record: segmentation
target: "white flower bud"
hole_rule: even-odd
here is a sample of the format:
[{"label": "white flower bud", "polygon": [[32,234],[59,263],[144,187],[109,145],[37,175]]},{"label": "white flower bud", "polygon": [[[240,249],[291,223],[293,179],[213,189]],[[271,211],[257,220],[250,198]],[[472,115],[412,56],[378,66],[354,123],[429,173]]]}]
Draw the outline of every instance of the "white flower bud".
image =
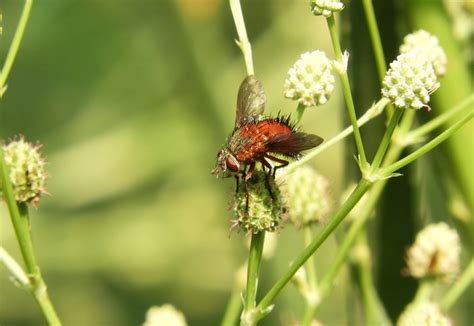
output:
[{"label": "white flower bud", "polygon": [[456,231],[452,229],[445,223],[441,223],[429,225],[417,234],[415,242],[408,250],[406,258],[409,272],[413,277],[420,278],[429,276],[439,277],[445,281],[450,281],[459,272],[459,263],[461,247],[459,237]]},{"label": "white flower bud", "polygon": [[344,9],[344,5],[342,1],[338,0],[311,0],[310,2],[311,10],[314,15],[322,15],[326,17],[330,17],[334,12],[339,12],[343,10]]},{"label": "white flower bud", "polygon": [[400,326],[449,326],[453,325],[451,320],[442,314],[439,308],[435,303],[427,302],[421,302],[423,303],[412,304],[408,305],[402,313],[399,318],[396,325]]},{"label": "white flower bud", "polygon": [[147,312],[146,316],[146,320],[143,326],[186,326],[187,324],[184,315],[173,306],[169,304],[165,304],[161,306],[154,306],[150,308]]},{"label": "white flower bud", "polygon": [[390,68],[386,74],[383,83],[382,95],[391,100],[394,105],[399,108],[421,109],[422,107],[426,107],[430,99],[430,94],[436,90],[439,86],[437,78],[432,65],[426,56],[415,51],[404,53],[399,55],[396,60],[390,64]]},{"label": "white flower bud", "polygon": [[297,101],[301,104],[307,107],[322,105],[328,101],[334,89],[335,78],[332,73],[332,63],[322,51],[305,52],[288,71],[288,76],[284,84],[284,96]]},{"label": "white flower bud", "polygon": [[298,226],[321,221],[329,215],[332,205],[330,194],[330,185],[328,180],[323,176],[318,173],[312,168],[308,166],[301,166],[293,172],[285,176],[285,187],[290,217],[293,222]]},{"label": "white flower bud", "polygon": [[433,66],[436,75],[439,77],[444,75],[446,71],[447,57],[443,49],[439,44],[438,38],[432,35],[424,30],[420,30],[413,33],[406,35],[403,43],[400,47],[400,52],[403,53],[414,51],[422,55],[426,55],[428,59]]}]

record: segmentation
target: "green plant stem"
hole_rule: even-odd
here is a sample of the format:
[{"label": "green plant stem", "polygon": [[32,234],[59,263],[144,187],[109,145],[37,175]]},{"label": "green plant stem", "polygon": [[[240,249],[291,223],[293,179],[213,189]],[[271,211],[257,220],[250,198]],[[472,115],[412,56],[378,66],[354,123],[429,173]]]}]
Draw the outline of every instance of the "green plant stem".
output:
[{"label": "green plant stem", "polygon": [[[311,296],[317,295],[317,277],[314,263],[314,259],[313,255],[308,258],[306,265],[306,269],[307,279]],[[306,300],[305,310],[301,322],[301,326],[310,325],[314,314],[312,312],[315,306],[317,306],[317,302],[311,302],[308,300]],[[311,225],[304,225],[304,238],[306,246],[310,245],[313,238],[311,229]]]},{"label": "green plant stem", "polygon": [[388,177],[393,173],[403,167],[409,164],[420,157],[433,149],[441,143],[447,139],[458,130],[465,124],[471,120],[474,115],[474,111],[471,111],[461,119],[454,124],[432,140],[404,158],[380,170],[379,173],[382,176]]},{"label": "green plant stem", "polygon": [[295,258],[292,264],[282,277],[277,282],[263,298],[257,306],[256,311],[257,319],[262,319],[275,298],[290,280],[297,271],[320,246],[343,220],[360,199],[366,191],[370,188],[371,183],[363,178],[346,201],[333,216],[331,220],[303,251]]},{"label": "green plant stem", "polygon": [[232,326],[236,325],[242,307],[241,296],[242,288],[236,284],[233,289],[222,321],[220,326]]},{"label": "green plant stem", "polygon": [[254,75],[254,69],[252,55],[252,50],[251,45],[248,39],[244,20],[241,7],[240,0],[231,0],[229,1],[232,14],[237,31],[239,38],[236,42],[239,47],[243,53],[246,67],[247,75]]},{"label": "green plant stem", "polygon": [[453,305],[461,295],[468,287],[474,280],[474,260],[472,258],[470,263],[459,278],[456,281],[446,294],[442,299],[440,305],[441,309],[445,312],[449,311]]},{"label": "green plant stem", "polygon": [[420,281],[415,297],[412,303],[416,305],[422,302],[429,301],[433,291],[434,280],[430,278],[428,278]]},{"label": "green plant stem", "polygon": [[[342,140],[353,132],[353,126],[351,125],[338,134],[315,149],[309,152],[299,160],[291,163],[285,169],[285,173],[290,173],[302,165],[303,165],[312,159],[337,143]],[[382,98],[375,104],[364,113],[362,117],[358,119],[357,124],[360,127],[364,125],[368,122],[377,117],[382,113],[384,108],[389,102],[389,100],[385,98]]]},{"label": "green plant stem", "polygon": [[298,124],[301,120],[306,108],[305,106],[300,103],[299,103],[296,110],[296,114],[295,123]]},{"label": "green plant stem", "polygon": [[[382,194],[388,179],[384,179],[376,183],[367,194],[368,198],[358,217],[352,224],[341,245],[340,246],[333,263],[328,271],[320,282],[320,290],[321,298],[324,298],[328,294],[334,283],[336,276],[346,260],[349,253],[359,234],[363,231],[365,224],[371,215],[379,200],[379,199]],[[396,132],[402,135],[408,132],[413,122],[415,111],[411,110],[406,112]],[[399,156],[404,148],[402,144],[396,143],[388,150],[384,160],[384,165],[393,163]]]},{"label": "green plant stem", "polygon": [[[354,130],[354,137],[359,156],[362,171],[365,171],[368,165],[363,144],[362,139],[357,122],[357,119],[348,76],[346,71],[340,74],[344,96],[349,117]],[[340,46],[339,38],[334,17],[333,14],[326,19],[328,27],[331,37],[333,47],[337,61],[342,62],[343,56]]]},{"label": "green plant stem", "polygon": [[[387,66],[384,55],[383,48],[376,18],[373,6],[372,0],[363,0],[362,2],[368,28],[374,52],[375,61],[379,79],[381,85],[387,70]],[[389,103],[386,113],[389,122],[393,113],[393,106]]]},{"label": "green plant stem", "polygon": [[26,0],[23,9],[18,25],[13,38],[12,43],[9,49],[2,69],[0,75],[0,99],[4,92],[4,88],[9,75],[15,60],[18,51],[28,22],[33,0]]},{"label": "green plant stem", "polygon": [[390,120],[389,124],[385,132],[381,142],[379,145],[373,161],[371,165],[371,173],[375,172],[379,168],[384,156],[386,153],[389,146],[391,142],[392,136],[399,121],[404,112],[404,109],[396,109]]},{"label": "green plant stem", "polygon": [[440,115],[419,127],[410,132],[406,135],[406,139],[411,140],[411,139],[416,140],[424,136],[435,129],[442,125],[452,117],[461,112],[467,109],[473,109],[472,105],[474,104],[474,93],[469,96],[460,103],[449,110]]},{"label": "green plant stem", "polygon": [[242,325],[254,325],[256,321],[253,316],[254,316],[254,310],[256,303],[256,298],[259,272],[265,236],[265,232],[263,230],[262,232],[254,233],[252,235],[251,241],[248,261],[247,280],[246,293],[244,307],[244,311],[242,317]]},{"label": "green plant stem", "polygon": [[4,160],[3,144],[0,142],[0,177],[2,184],[2,189],[9,211],[11,219],[20,248],[25,265],[29,280],[29,289],[36,300],[42,311],[45,318],[50,325],[61,325],[60,321],[50,300],[47,292],[47,288],[42,276],[34,254],[33,246],[31,236],[28,209],[25,203],[17,203],[15,200],[12,186],[9,177],[9,172]]},{"label": "green plant stem", "polygon": [[0,263],[2,263],[10,272],[15,279],[23,288],[27,289],[29,286],[29,282],[28,277],[21,267],[8,253],[4,248],[0,247]]}]

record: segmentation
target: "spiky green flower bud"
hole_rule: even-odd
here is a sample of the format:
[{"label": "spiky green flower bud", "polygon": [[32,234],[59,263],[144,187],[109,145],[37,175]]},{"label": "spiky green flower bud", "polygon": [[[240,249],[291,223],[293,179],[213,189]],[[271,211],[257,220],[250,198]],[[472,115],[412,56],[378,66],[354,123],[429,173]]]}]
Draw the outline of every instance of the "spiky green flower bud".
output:
[{"label": "spiky green flower bud", "polygon": [[417,234],[415,242],[408,250],[406,258],[409,274],[416,278],[431,277],[438,277],[445,281],[451,281],[459,270],[459,263],[461,247],[459,237],[456,231],[452,229],[445,223],[441,222],[436,224],[429,225]]},{"label": "spiky green flower bud", "polygon": [[[39,152],[40,146],[35,146],[25,141],[21,136],[18,140],[14,140],[4,146],[4,156],[5,162],[9,169],[9,177],[12,184],[14,194],[16,201],[37,204],[41,194],[45,192],[45,183],[47,176],[45,169],[45,161]],[[3,189],[0,184],[0,191]]]},{"label": "spiky green flower bud", "polygon": [[281,220],[286,210],[282,202],[279,188],[272,177],[267,177],[266,173],[262,171],[255,171],[251,179],[248,180],[246,186],[241,184],[238,191],[235,195],[235,201],[233,206],[233,210],[236,218],[235,223],[242,230],[249,233],[257,233],[263,231],[275,231],[280,225]]},{"label": "spiky green flower bud", "polygon": [[416,109],[420,109],[426,106],[430,99],[430,94],[440,86],[432,65],[426,55],[423,55],[415,51],[400,54],[395,61],[390,64],[390,68],[386,74],[383,83],[382,95],[391,100],[394,105],[399,108]]},{"label": "spiky green flower bud", "polygon": [[400,47],[400,52],[405,53],[413,51],[426,56],[433,66],[435,74],[439,77],[443,76],[446,73],[447,57],[443,49],[440,45],[437,37],[424,30],[419,30],[415,32],[407,35],[404,38],[403,44]]},{"label": "spiky green flower bud", "polygon": [[328,216],[331,210],[332,204],[330,193],[330,185],[328,180],[311,167],[307,166],[302,166],[291,173],[285,176],[285,189],[290,218],[295,225],[299,226],[317,222],[322,220]]},{"label": "spiky green flower bud", "polygon": [[147,312],[146,316],[146,320],[143,326],[185,326],[187,325],[184,314],[182,313],[173,306],[169,304],[165,304],[161,306],[154,306],[150,308]]},{"label": "spiky green flower bud", "polygon": [[311,52],[307,52],[301,55],[300,59],[296,61],[292,68],[289,69],[287,78],[284,84],[284,96],[297,101],[302,105],[308,107],[322,105],[328,101],[334,89],[335,78],[332,73],[333,64],[322,51],[315,51]]},{"label": "spiky green flower bud", "polygon": [[344,9],[344,5],[342,1],[338,0],[311,0],[310,2],[311,10],[314,15],[322,15],[326,17],[330,17],[334,12],[339,12],[343,10]]},{"label": "spiky green flower bud", "polygon": [[422,302],[408,305],[402,313],[399,318],[397,322],[397,326],[449,326],[454,325],[450,319],[443,315],[439,308],[435,303],[429,302]]}]

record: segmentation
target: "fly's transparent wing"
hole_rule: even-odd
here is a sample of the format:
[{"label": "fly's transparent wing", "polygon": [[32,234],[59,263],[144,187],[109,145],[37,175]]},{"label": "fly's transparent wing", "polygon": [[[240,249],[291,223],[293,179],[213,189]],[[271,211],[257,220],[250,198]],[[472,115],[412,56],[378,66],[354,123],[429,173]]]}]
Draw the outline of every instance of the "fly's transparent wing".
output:
[{"label": "fly's transparent wing", "polygon": [[255,75],[250,75],[245,78],[242,82],[239,89],[237,101],[236,120],[236,127],[240,126],[246,121],[250,118],[255,117],[263,113],[266,101],[266,98],[263,86],[259,80],[257,79]]}]

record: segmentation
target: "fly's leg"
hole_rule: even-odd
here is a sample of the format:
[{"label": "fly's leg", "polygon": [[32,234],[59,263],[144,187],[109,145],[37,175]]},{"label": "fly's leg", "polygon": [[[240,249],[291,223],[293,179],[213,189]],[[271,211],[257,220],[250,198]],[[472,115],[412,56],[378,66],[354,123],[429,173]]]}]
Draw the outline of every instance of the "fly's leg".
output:
[{"label": "fly's leg", "polygon": [[284,167],[288,165],[290,163],[287,161],[274,156],[267,154],[266,153],[265,158],[266,158],[281,164],[282,165],[277,166],[273,168],[273,174],[272,172],[273,178],[275,178],[276,170]]},{"label": "fly's leg", "polygon": [[244,176],[243,181],[245,189],[246,203],[246,212],[248,215],[249,197],[249,193],[247,187],[247,181],[251,179],[255,170],[255,162],[252,162],[249,166],[247,173],[244,168],[243,174]]},{"label": "fly's leg", "polygon": [[275,200],[275,198],[272,192],[270,184],[270,179],[269,179],[272,175],[272,171],[273,167],[271,165],[268,161],[267,162],[263,156],[261,159],[262,167],[270,169],[266,176],[265,181],[267,189],[273,201]]},{"label": "fly's leg", "polygon": [[235,175],[236,183],[236,188],[235,193],[237,194],[239,191],[239,183],[240,183],[239,179],[239,175]]}]

